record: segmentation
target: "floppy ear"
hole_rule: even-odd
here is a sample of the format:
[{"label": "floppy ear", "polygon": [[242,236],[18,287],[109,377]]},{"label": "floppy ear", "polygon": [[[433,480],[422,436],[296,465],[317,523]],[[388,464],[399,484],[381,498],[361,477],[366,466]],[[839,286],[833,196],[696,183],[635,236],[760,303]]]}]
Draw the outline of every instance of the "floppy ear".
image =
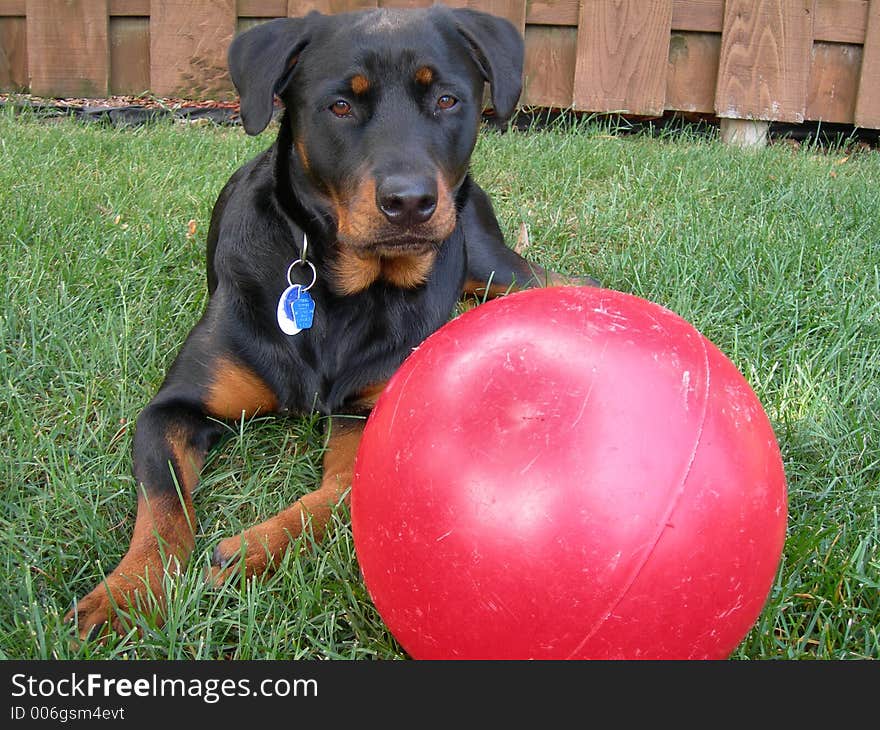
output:
[{"label": "floppy ear", "polygon": [[251,135],[259,134],[268,124],[272,116],[275,94],[280,93],[289,81],[296,58],[308,42],[308,33],[315,13],[303,18],[281,18],[261,24],[235,37],[228,51],[228,63],[230,74],[241,100],[241,117],[246,132]]},{"label": "floppy ear", "polygon": [[507,119],[513,112],[521,92],[524,55],[524,41],[514,25],[505,19],[466,8],[452,10],[459,31],[467,41],[474,59],[481,68],[484,79],[490,83],[493,104],[497,117],[502,121]]}]

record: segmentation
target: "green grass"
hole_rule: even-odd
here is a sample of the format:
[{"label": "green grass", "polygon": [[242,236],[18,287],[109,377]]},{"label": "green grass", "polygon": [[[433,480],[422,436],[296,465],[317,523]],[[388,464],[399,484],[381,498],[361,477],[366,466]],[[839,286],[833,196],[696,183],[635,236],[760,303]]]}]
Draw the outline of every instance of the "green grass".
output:
[{"label": "green grass", "polygon": [[[319,418],[288,422],[260,418],[230,429],[230,438],[211,457],[195,499],[199,518],[196,554],[185,574],[171,581],[170,617],[162,630],[141,616],[142,636],[72,647],[62,617],[74,597],[90,590],[126,549],[136,501],[129,456],[132,424],[205,304],[203,240],[215,196],[233,170],[271,141],[247,138],[240,130],[159,125],[128,131],[12,118],[0,114],[0,243],[4,268],[0,306],[0,450],[0,658],[388,658],[404,656],[379,619],[361,582],[344,509],[326,541],[288,558],[275,576],[214,589],[201,574],[215,541],[270,515],[318,483],[323,443]],[[778,145],[756,152],[739,151],[693,135],[619,137],[608,127],[583,125],[535,132],[483,135],[474,164],[475,177],[493,196],[504,229],[512,241],[522,221],[529,225],[534,260],[559,270],[593,274],[606,285],[658,301],[688,319],[730,356],[758,392],[778,435],[789,481],[791,517],[783,560],[766,608],[735,658],[880,658],[880,197],[880,153],[842,148],[827,151]],[[190,219],[198,223],[195,237],[186,235]]]}]

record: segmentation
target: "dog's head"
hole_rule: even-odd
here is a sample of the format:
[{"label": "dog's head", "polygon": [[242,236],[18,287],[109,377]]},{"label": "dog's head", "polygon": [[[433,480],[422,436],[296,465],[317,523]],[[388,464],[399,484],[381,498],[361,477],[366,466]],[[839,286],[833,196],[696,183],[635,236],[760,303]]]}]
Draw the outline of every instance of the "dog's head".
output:
[{"label": "dog's head", "polygon": [[466,176],[481,117],[484,83],[490,83],[495,114],[505,120],[513,111],[521,90],[523,43],[518,31],[508,21],[473,10],[436,7],[420,10],[375,10],[331,16],[312,13],[306,17],[269,21],[236,37],[229,51],[230,73],[241,98],[241,118],[248,134],[259,134],[271,120],[275,94],[285,103],[292,144],[290,162],[294,179],[306,179],[334,220],[339,242],[354,251],[389,256],[423,251],[450,236],[456,224],[455,195]]}]

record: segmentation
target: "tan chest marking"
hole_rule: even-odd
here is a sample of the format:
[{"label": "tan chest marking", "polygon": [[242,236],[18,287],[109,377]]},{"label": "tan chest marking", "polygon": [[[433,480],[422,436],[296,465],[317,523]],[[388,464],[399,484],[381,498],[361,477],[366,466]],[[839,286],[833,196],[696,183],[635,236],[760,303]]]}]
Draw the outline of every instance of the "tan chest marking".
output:
[{"label": "tan chest marking", "polygon": [[432,251],[417,255],[405,255],[393,257],[361,256],[342,250],[339,254],[334,266],[334,276],[337,290],[342,294],[349,295],[365,290],[376,281],[381,279],[397,287],[410,289],[422,285],[428,278],[436,257],[436,252]]}]

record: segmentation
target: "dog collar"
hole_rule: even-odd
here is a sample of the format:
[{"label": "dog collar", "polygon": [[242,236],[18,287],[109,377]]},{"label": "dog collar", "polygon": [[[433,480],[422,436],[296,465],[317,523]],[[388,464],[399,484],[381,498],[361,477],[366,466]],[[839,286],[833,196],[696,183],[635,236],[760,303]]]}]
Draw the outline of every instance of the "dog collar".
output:
[{"label": "dog collar", "polygon": [[[286,275],[288,286],[282,293],[279,299],[277,307],[277,322],[280,329],[287,335],[295,335],[305,329],[309,329],[312,325],[315,307],[314,301],[308,291],[315,285],[317,278],[316,267],[307,259],[308,245],[307,236],[303,233],[303,244],[301,256],[292,262],[288,266]],[[293,282],[291,277],[295,267],[307,267],[311,269],[312,278],[310,283],[304,286]]]}]

